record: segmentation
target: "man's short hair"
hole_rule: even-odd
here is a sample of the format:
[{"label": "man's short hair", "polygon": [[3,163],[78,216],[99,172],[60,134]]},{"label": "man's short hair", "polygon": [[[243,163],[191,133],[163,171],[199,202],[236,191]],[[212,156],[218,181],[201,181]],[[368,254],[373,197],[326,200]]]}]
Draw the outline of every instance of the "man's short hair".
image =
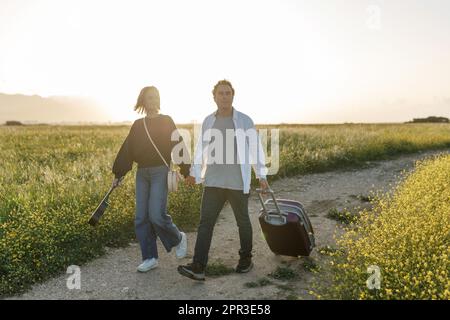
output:
[{"label": "man's short hair", "polygon": [[212,91],[214,98],[216,93],[216,92],[219,85],[227,85],[231,88],[233,96],[235,95],[235,91],[230,81],[229,81],[225,79],[223,80],[218,81],[216,85],[215,84],[213,91]]}]

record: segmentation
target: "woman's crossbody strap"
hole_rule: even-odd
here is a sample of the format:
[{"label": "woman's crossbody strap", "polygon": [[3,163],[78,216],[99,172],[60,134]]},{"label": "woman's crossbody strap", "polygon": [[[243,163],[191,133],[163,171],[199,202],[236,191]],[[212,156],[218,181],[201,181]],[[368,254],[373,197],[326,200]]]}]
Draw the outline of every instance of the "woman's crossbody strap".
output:
[{"label": "woman's crossbody strap", "polygon": [[151,137],[147,128],[146,122],[144,117],[144,119],[143,120],[146,133],[149,139],[152,144],[163,161],[166,166],[170,169],[170,168],[163,156],[161,154],[155,143],[153,141]]}]

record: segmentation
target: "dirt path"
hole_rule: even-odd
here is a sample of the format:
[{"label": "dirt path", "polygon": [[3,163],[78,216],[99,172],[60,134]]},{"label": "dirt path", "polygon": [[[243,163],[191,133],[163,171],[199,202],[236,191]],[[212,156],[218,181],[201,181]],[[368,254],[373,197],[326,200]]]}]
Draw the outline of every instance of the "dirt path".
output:
[{"label": "dirt path", "polygon": [[[326,258],[315,250],[309,259],[275,256],[269,249],[262,237],[257,217],[260,206],[258,199],[253,192],[249,202],[250,212],[254,233],[254,269],[246,275],[233,273],[207,278],[206,282],[197,282],[180,276],[176,270],[178,265],[190,262],[194,247],[196,233],[188,233],[188,257],[180,261],[175,258],[175,253],[167,254],[159,243],[160,256],[158,268],[144,274],[135,271],[140,259],[140,252],[137,242],[125,248],[109,249],[105,256],[81,266],[81,289],[68,290],[66,284],[69,274],[62,274],[42,284],[36,285],[27,293],[14,299],[242,299],[284,299],[289,298],[314,299],[309,293],[311,282],[318,275],[303,268],[305,261],[313,262],[319,266],[324,264]],[[327,245],[334,246],[333,233],[341,231],[341,224],[326,217],[330,208],[351,208],[368,205],[357,197],[368,195],[371,190],[389,190],[390,186],[396,182],[401,171],[411,169],[415,161],[441,152],[431,151],[401,157],[395,160],[370,162],[365,169],[337,171],[293,177],[273,182],[272,186],[278,198],[288,198],[301,201],[305,206],[315,230],[317,249]],[[216,225],[210,253],[210,263],[219,261],[230,268],[237,264],[239,243],[237,228],[231,209],[228,205],[222,212]],[[279,266],[287,266],[297,273],[295,280],[275,280],[267,276]],[[250,287],[249,283],[258,283],[263,279],[268,279],[273,283],[263,286]]]}]

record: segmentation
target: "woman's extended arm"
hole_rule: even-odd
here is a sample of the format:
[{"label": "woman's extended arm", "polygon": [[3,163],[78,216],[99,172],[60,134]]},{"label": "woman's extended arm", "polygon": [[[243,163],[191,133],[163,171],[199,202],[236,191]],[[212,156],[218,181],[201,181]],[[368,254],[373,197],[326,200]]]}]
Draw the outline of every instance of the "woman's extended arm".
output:
[{"label": "woman's extended arm", "polygon": [[133,159],[131,155],[131,146],[130,142],[132,137],[133,127],[132,127],[127,137],[123,143],[117,155],[112,168],[112,172],[114,173],[116,179],[119,179],[124,176],[132,169]]}]

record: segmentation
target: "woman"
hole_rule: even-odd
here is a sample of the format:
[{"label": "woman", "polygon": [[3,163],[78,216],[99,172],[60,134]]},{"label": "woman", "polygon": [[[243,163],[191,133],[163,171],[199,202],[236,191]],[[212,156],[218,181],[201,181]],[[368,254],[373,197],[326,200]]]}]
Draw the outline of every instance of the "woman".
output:
[{"label": "woman", "polygon": [[[165,161],[169,164],[171,157],[171,150],[179,141],[171,141],[172,132],[177,129],[171,117],[160,114],[160,99],[158,90],[154,86],[143,88],[140,93],[134,110],[140,113],[145,113],[146,117],[135,121],[115,160],[112,170],[115,175],[113,185],[118,186],[122,177],[132,169],[133,162],[137,162],[138,168],[136,175],[136,197],[135,232],[140,245],[143,261],[136,269],[141,272],[146,272],[158,266],[158,256],[156,240],[158,236],[168,253],[175,246],[176,256],[180,259],[186,257],[187,247],[187,239],[185,233],[179,231],[167,211],[167,200],[168,194],[167,177],[169,168],[165,165],[146,133],[144,125],[144,120],[152,139]],[[181,174],[185,177],[189,175],[189,164],[181,163]]]}]

